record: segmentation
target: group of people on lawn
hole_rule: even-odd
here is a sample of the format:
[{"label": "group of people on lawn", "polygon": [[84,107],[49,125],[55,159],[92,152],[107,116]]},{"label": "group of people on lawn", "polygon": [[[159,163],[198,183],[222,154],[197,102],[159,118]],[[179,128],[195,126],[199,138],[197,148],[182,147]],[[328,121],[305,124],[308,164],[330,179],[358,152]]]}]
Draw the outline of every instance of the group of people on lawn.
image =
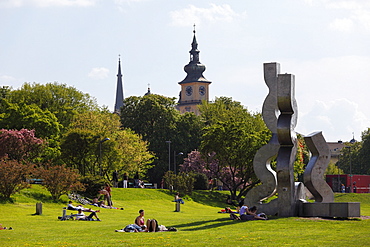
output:
[{"label": "group of people on lawn", "polygon": [[[267,216],[263,213],[261,213],[257,214],[257,207],[253,206],[249,208],[244,202],[244,200],[241,200],[237,206],[236,210],[232,210],[228,207],[225,208],[224,212],[230,214],[230,218],[234,220],[246,220],[244,221],[253,220],[267,220]],[[229,196],[228,195],[227,202],[229,204],[234,205],[231,200]],[[235,215],[239,213],[239,216]]]},{"label": "group of people on lawn", "polygon": [[[136,217],[134,224],[129,224],[124,228],[120,230],[116,230],[116,232],[148,232],[165,231],[169,231],[166,227],[162,225],[158,225],[157,220],[153,219],[148,219],[145,223],[144,214],[145,214],[142,208],[139,212],[139,216]],[[246,205],[245,206],[244,200],[240,201],[236,211],[232,211],[229,207],[225,208],[225,212],[230,214],[230,218],[234,220],[242,220],[246,221],[251,220],[267,220],[266,214],[257,214],[257,208],[254,206],[250,208]],[[71,215],[77,220],[88,220],[90,221],[95,220],[100,221],[100,220],[97,214],[101,210],[93,210],[90,208],[85,208],[81,205],[75,207],[70,200],[67,209],[72,210],[77,210],[79,213]],[[94,198],[91,203],[91,205],[98,207],[113,209],[119,209],[123,210],[123,208],[117,208],[112,206],[113,204],[111,198],[111,189],[107,183],[105,188],[98,192],[105,198],[100,202],[98,198]],[[173,201],[184,204],[183,199],[179,197],[179,193],[176,193]],[[107,201],[108,206],[104,204],[104,201]],[[85,215],[84,212],[89,212],[89,215]],[[236,215],[237,212],[239,216]]]}]

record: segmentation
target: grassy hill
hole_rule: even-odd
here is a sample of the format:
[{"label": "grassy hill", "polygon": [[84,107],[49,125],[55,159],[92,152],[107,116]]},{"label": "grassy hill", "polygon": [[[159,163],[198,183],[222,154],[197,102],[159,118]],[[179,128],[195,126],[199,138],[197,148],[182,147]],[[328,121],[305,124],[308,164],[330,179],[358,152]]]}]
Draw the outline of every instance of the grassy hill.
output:
[{"label": "grassy hill", "polygon": [[[267,221],[257,221],[243,222],[229,220],[228,214],[216,213],[225,206],[224,202],[226,195],[222,192],[198,191],[181,206],[181,212],[174,212],[175,206],[172,201],[173,196],[165,190],[143,189],[113,189],[113,200],[116,207],[124,207],[126,210],[102,209],[100,214],[101,222],[69,221],[60,221],[56,218],[62,215],[62,208],[66,203],[52,203],[49,195],[41,186],[35,185],[30,189],[24,190],[14,197],[14,203],[0,203],[0,225],[14,228],[14,230],[0,230],[0,246],[146,246],[279,246],[283,245],[294,246],[363,246],[368,244],[369,238],[370,220],[353,219],[347,220],[326,220],[314,218],[274,218]],[[177,228],[179,232],[139,233],[122,233],[114,232],[115,229],[120,229],[134,221],[139,209],[145,209],[145,219],[154,218],[167,227],[172,226]],[[361,201],[361,215],[370,215],[370,194],[336,194],[336,201]],[[33,215],[36,211],[35,203],[43,201],[43,215]],[[67,202],[67,197],[63,197],[63,201]]]}]

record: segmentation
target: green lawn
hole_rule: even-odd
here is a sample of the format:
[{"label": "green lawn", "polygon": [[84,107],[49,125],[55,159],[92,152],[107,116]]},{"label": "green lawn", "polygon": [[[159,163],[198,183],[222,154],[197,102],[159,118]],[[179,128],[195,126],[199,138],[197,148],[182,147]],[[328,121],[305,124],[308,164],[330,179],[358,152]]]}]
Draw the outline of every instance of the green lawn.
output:
[{"label": "green lawn", "polygon": [[[38,184],[31,189],[24,190],[14,197],[15,203],[0,203],[0,225],[14,228],[14,230],[0,230],[0,246],[146,246],[308,246],[368,246],[370,239],[370,220],[353,219],[347,220],[327,220],[295,217],[289,218],[272,218],[267,221],[255,221],[243,222],[229,220],[229,215],[217,213],[224,205],[225,193],[200,191],[194,193],[192,199],[188,198],[183,206],[181,204],[181,212],[174,212],[175,206],[171,201],[173,197],[165,190],[144,189],[113,189],[113,200],[118,208],[124,206],[125,210],[102,209],[99,215],[102,221],[87,222],[83,221],[60,221],[56,218],[62,214],[63,203],[57,204],[51,202],[48,194]],[[179,232],[137,233],[124,233],[114,232],[115,229],[119,229],[133,222],[140,208],[146,211],[146,218],[155,218],[163,225],[176,227]],[[361,215],[370,215],[370,194],[336,194],[336,201],[361,201]],[[33,215],[36,211],[35,203],[43,200],[43,215]]]}]

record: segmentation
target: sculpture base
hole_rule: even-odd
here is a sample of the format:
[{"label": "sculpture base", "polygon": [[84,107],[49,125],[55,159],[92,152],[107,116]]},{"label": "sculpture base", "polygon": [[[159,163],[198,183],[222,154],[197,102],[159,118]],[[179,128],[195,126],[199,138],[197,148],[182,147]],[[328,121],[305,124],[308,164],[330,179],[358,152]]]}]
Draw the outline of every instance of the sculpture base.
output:
[{"label": "sculpture base", "polygon": [[299,216],[306,217],[346,217],[344,218],[351,217],[360,217],[360,202],[341,202],[319,203],[313,203],[303,202],[300,206],[299,212]]}]

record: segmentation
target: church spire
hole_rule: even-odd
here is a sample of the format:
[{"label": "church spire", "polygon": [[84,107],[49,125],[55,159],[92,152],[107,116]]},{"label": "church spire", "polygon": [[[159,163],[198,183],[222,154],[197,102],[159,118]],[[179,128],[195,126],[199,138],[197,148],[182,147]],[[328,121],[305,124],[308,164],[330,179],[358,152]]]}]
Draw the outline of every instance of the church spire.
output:
[{"label": "church spire", "polygon": [[116,95],[116,99],[115,103],[114,112],[120,114],[121,110],[121,108],[123,105],[124,96],[123,93],[123,87],[121,70],[121,66],[120,55],[119,56],[118,70],[117,79],[117,84]]},{"label": "church spire", "polygon": [[194,28],[193,33],[194,33],[193,37],[193,41],[191,45],[192,47],[193,48],[189,51],[190,55],[190,62],[199,63],[200,63],[199,59],[199,55],[200,51],[197,49],[198,45],[195,34],[196,33],[195,29],[195,25],[194,23]]},{"label": "church spire", "polygon": [[198,81],[203,82],[208,82],[208,80],[203,76],[203,72],[204,72],[206,68],[205,65],[201,64],[199,59],[199,55],[200,51],[198,49],[198,44],[196,38],[195,23],[194,25],[193,36],[193,40],[191,45],[192,49],[189,51],[190,55],[190,61],[185,67],[184,65],[184,70],[187,74],[186,78],[182,81],[178,83],[180,84],[194,82]]}]

